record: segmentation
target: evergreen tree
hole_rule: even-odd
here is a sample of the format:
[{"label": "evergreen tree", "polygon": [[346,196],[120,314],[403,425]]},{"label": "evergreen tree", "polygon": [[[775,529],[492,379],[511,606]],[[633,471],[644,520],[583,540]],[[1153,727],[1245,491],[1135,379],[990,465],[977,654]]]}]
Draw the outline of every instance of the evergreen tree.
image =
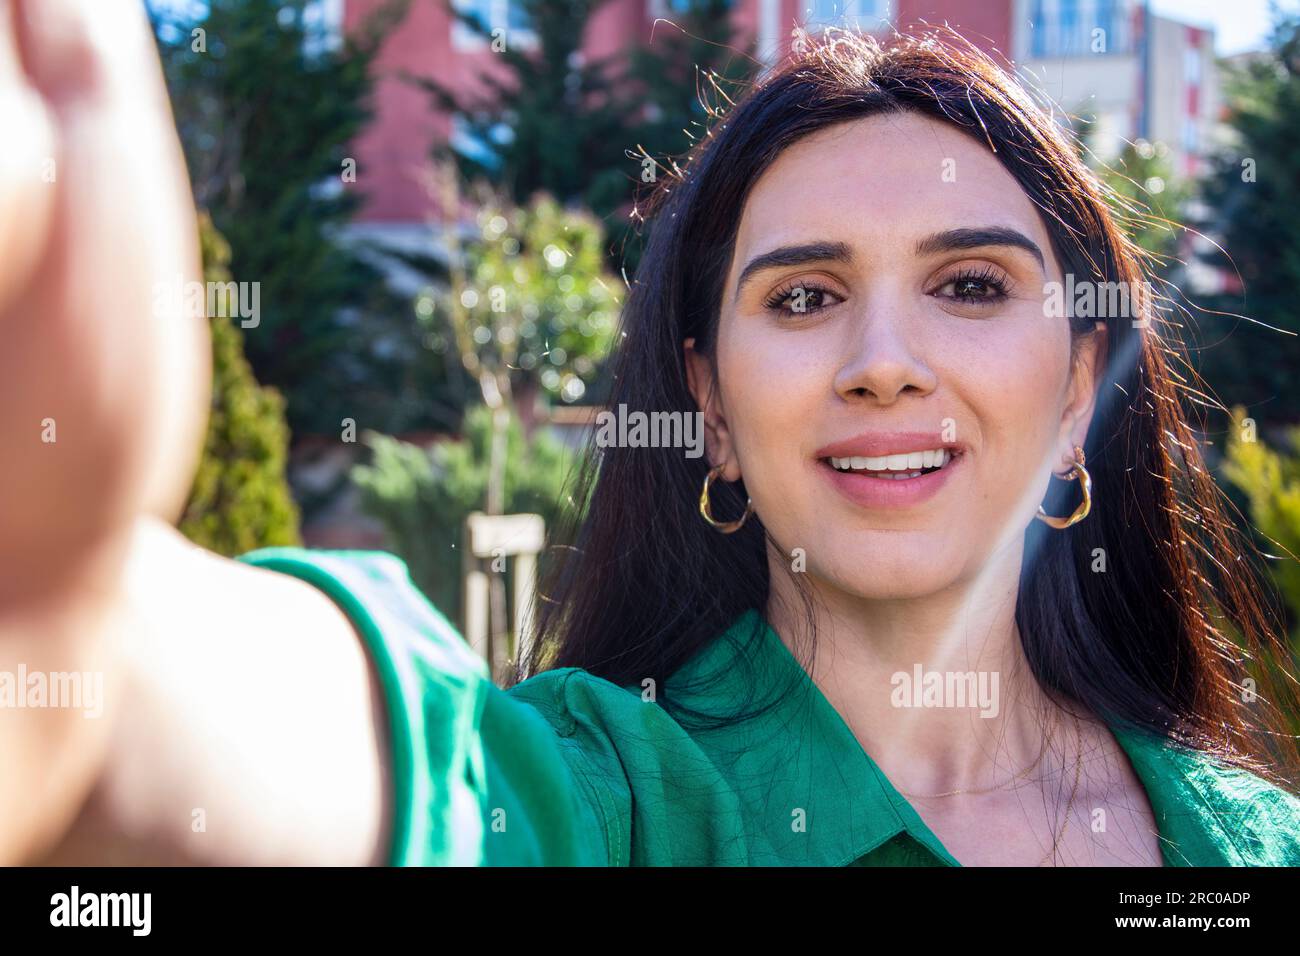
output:
[{"label": "evergreen tree", "polygon": [[459,117],[474,148],[464,151],[448,144],[437,152],[453,156],[465,180],[484,178],[506,189],[515,202],[524,206],[540,190],[564,203],[585,205],[605,222],[610,268],[632,275],[639,260],[638,222],[629,217],[640,185],[661,174],[707,128],[710,104],[734,95],[731,85],[753,74],[752,58],[734,45],[730,0],[680,0],[672,5],[671,23],[657,23],[651,45],[636,37],[623,51],[599,60],[585,62],[581,48],[589,19],[607,0],[515,0],[519,10],[538,40],[535,46],[523,46],[512,39],[519,26],[486,23],[445,0],[458,20],[482,37],[505,65],[505,78],[482,74],[483,92],[466,96],[429,79],[417,81],[431,93],[438,108]]},{"label": "evergreen tree", "polygon": [[[210,317],[213,361],[212,404],[203,453],[179,528],[190,540],[217,553],[232,557],[259,547],[300,544],[297,512],[285,476],[289,433],[284,418],[284,401],[276,391],[258,385],[243,354],[240,330],[228,316]],[[230,249],[205,214],[199,218],[205,281],[229,282]]]},{"label": "evergreen tree", "polygon": [[1300,657],[1300,563],[1293,558],[1300,553],[1300,427],[1289,425],[1279,429],[1278,441],[1271,444],[1265,441],[1242,405],[1231,408],[1231,421],[1225,433],[1224,457],[1221,466],[1223,477],[1244,497],[1250,532],[1265,553],[1289,555],[1289,559],[1269,562],[1268,568],[1287,607],[1292,652]]},{"label": "evergreen tree", "polygon": [[337,432],[342,416],[361,417],[355,399],[368,377],[384,379],[370,367],[384,359],[370,348],[389,331],[375,324],[380,314],[402,315],[415,348],[409,313],[387,297],[379,273],[337,239],[338,230],[350,221],[361,201],[366,171],[356,169],[351,145],[370,119],[371,67],[383,36],[403,14],[407,0],[390,0],[362,27],[335,45],[311,0],[208,0],[194,13],[175,14],[173,4],[153,8],[157,35],[197,204],[210,211],[215,225],[231,245],[231,269],[242,281],[259,283],[260,322],[246,330],[246,351],[259,379],[285,391],[294,427]]},{"label": "evergreen tree", "polygon": [[1201,371],[1226,404],[1246,404],[1255,418],[1272,423],[1300,419],[1300,395],[1293,382],[1300,366],[1300,321],[1295,294],[1300,277],[1300,157],[1295,148],[1295,118],[1300,112],[1300,18],[1292,14],[1280,16],[1274,26],[1269,53],[1231,70],[1227,83],[1230,127],[1235,141],[1220,152],[1204,185],[1204,196],[1212,217],[1199,228],[1213,236],[1224,249],[1206,258],[1216,268],[1241,277],[1242,291],[1203,302],[1206,306],[1230,315],[1202,315],[1205,327]]},{"label": "evergreen tree", "polygon": [[614,91],[618,56],[586,62],[581,48],[590,16],[608,0],[515,0],[527,29],[538,38],[535,46],[518,42],[519,25],[489,23],[445,0],[455,18],[486,41],[508,70],[505,80],[486,72],[479,75],[484,91],[465,95],[428,78],[418,82],[431,93],[437,108],[459,117],[468,136],[481,148],[463,151],[448,144],[438,157],[453,156],[465,180],[485,178],[506,188],[515,201],[524,205],[536,191],[546,191],[564,202],[579,202],[603,215],[625,198],[627,180],[625,107]]},{"label": "evergreen tree", "polygon": [[[724,113],[731,102],[737,100],[756,74],[755,43],[740,49],[731,18],[735,0],[676,0],[668,4],[668,16],[655,24],[650,44],[632,48],[627,76],[642,102],[632,129],[634,175],[642,184],[652,184],[663,175],[673,175],[673,166],[707,131],[717,114]],[[640,244],[628,241],[625,265],[630,276],[639,260]]]}]

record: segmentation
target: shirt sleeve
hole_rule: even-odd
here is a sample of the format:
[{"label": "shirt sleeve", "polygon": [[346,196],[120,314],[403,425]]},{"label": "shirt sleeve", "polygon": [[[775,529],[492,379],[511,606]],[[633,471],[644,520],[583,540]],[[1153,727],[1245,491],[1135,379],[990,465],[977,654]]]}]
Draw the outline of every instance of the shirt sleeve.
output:
[{"label": "shirt sleeve", "polygon": [[300,578],[326,593],[352,621],[375,667],[383,690],[390,731],[393,802],[389,863],[396,866],[607,865],[611,859],[606,807],[581,758],[544,713],[493,685],[485,662],[416,587],[403,560],[384,551],[349,551],[277,547],[248,552],[236,560]]}]

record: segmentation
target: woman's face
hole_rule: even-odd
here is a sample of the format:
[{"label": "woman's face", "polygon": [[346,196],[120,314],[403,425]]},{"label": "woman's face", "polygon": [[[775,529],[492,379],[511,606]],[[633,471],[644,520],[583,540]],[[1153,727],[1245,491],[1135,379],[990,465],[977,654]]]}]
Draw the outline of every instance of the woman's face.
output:
[{"label": "woman's face", "polygon": [[[807,573],[859,598],[906,598],[934,592],[977,574],[995,551],[1019,541],[1047,489],[1052,471],[1062,475],[1087,432],[1103,335],[1089,336],[1073,370],[1068,320],[1046,307],[1045,283],[1064,281],[1038,210],[986,146],[945,124],[912,113],[859,120],[820,131],[784,151],[754,186],[745,207],[721,303],[715,369],[687,344],[692,389],[709,423],[709,455],[731,481],[743,478],[757,514],[792,563],[804,554]],[[944,450],[951,459],[932,474],[902,479],[882,477],[881,466],[907,476],[924,450]]]}]

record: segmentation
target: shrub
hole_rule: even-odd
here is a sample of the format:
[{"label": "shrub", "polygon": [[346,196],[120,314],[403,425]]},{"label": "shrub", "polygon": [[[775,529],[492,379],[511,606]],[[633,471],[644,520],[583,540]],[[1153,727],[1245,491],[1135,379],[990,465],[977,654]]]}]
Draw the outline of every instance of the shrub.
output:
[{"label": "shrub", "polygon": [[[391,551],[406,561],[417,585],[448,616],[463,622],[460,594],[463,522],[472,511],[483,509],[487,486],[491,412],[484,406],[474,406],[466,416],[464,441],[441,443],[429,451],[389,436],[367,431],[362,438],[373,454],[371,463],[354,467],[350,476],[361,491],[363,509],[383,523]],[[517,419],[512,417],[508,428],[504,491],[505,513],[539,513],[551,529],[570,504],[566,486],[576,456],[557,439],[539,430],[528,443]]]},{"label": "shrub", "polygon": [[[260,547],[299,544],[298,512],[285,477],[289,436],[283,400],[277,391],[258,385],[244,356],[241,332],[228,317],[210,317],[213,363],[212,403],[203,453],[179,528],[191,541],[219,554],[235,556]],[[199,217],[205,281],[229,281],[229,248],[206,215]]]}]

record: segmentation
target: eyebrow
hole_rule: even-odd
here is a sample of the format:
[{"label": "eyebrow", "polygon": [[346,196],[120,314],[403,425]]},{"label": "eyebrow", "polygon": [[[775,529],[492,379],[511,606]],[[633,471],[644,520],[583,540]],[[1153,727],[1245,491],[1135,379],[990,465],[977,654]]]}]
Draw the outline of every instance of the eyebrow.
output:
[{"label": "eyebrow", "polygon": [[926,237],[917,243],[915,250],[918,255],[927,255],[992,246],[1006,246],[1026,250],[1035,257],[1041,268],[1046,269],[1045,257],[1040,247],[1027,236],[1015,229],[1006,227],[981,227],[949,230]]},{"label": "eyebrow", "polygon": [[813,262],[834,261],[849,264],[853,259],[853,252],[847,243],[836,241],[821,241],[802,244],[783,246],[755,257],[749,261],[740,274],[732,302],[737,300],[747,280],[758,272],[773,268],[790,266]]},{"label": "eyebrow", "polygon": [[[993,246],[1008,246],[1026,251],[1034,256],[1042,269],[1046,268],[1045,258],[1040,247],[1023,233],[1009,227],[984,227],[955,229],[934,234],[919,241],[915,248],[916,254],[921,256]],[[756,273],[769,269],[815,262],[832,261],[851,264],[853,260],[852,250],[847,243],[836,241],[819,241],[801,244],[783,246],[755,257],[749,261],[739,275],[733,301],[738,300],[745,283]]]}]

